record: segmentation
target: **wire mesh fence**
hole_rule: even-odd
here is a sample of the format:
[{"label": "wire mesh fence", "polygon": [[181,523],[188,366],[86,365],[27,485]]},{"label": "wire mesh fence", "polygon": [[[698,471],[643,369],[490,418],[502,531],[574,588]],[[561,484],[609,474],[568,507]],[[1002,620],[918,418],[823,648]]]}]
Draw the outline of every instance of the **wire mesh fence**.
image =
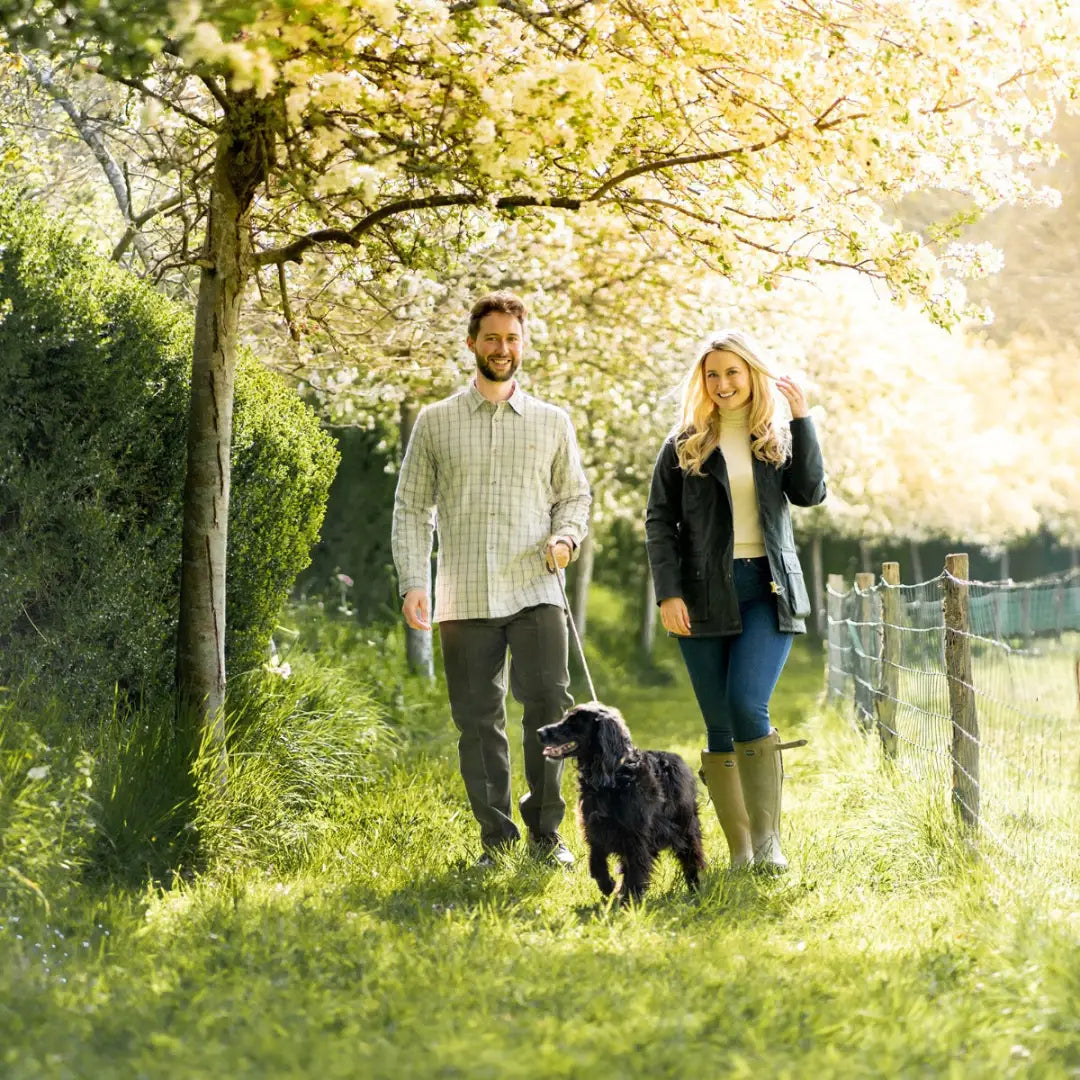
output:
[{"label": "wire mesh fence", "polygon": [[1014,881],[1020,878],[1049,897],[1057,893],[1076,899],[1080,882],[1080,573],[1074,572],[1027,583],[967,581],[967,556],[950,556],[944,571],[934,579],[911,585],[901,585],[898,564],[884,564],[880,578],[863,573],[850,588],[837,576],[829,577],[827,695],[835,704],[851,701],[856,724],[880,743],[883,760],[896,767],[898,779],[921,782],[950,799],[962,826],[992,867]]}]

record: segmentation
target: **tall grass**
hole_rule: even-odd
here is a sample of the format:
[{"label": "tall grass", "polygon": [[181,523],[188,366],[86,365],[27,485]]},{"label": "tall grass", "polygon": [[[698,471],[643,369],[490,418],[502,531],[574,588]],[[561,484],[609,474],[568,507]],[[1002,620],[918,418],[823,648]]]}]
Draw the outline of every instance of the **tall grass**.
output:
[{"label": "tall grass", "polygon": [[389,767],[402,739],[390,724],[401,708],[380,699],[377,684],[306,649],[295,650],[287,677],[262,669],[233,680],[227,704],[228,777],[224,787],[211,779],[213,758],[201,744],[193,719],[177,714],[172,700],[118,704],[103,718],[80,716],[76,704],[8,693],[0,701],[0,898],[25,914],[48,909],[80,883],[140,888],[146,884],[167,885],[203,872],[256,864],[285,870],[299,866],[321,835],[335,829],[336,808]]},{"label": "tall grass", "polygon": [[201,838],[201,852],[211,865],[233,867],[255,861],[265,869],[286,874],[304,864],[311,851],[339,827],[339,808],[383,773],[401,739],[387,723],[376,697],[367,683],[357,683],[306,653],[295,655],[288,678],[262,672],[249,674],[235,694],[228,727],[229,763],[225,785],[214,783],[214,766],[208,753],[198,756],[199,797],[194,827]]},{"label": "tall grass", "polygon": [[21,713],[26,706],[18,693],[0,690],[0,909],[10,911],[39,907],[47,912],[51,903],[61,902],[70,892],[87,862],[87,847],[94,830],[90,789],[94,772],[91,753],[63,735],[64,727],[56,713],[35,715],[32,722]]}]

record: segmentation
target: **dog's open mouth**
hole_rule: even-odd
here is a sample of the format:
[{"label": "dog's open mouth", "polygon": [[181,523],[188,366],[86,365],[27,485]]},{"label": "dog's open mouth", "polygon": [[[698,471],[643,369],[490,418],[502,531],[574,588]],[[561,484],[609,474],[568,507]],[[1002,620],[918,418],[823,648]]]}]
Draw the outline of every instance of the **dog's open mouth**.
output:
[{"label": "dog's open mouth", "polygon": [[542,752],[545,757],[559,759],[569,755],[575,752],[577,748],[577,744],[574,740],[566,743],[555,745],[544,746]]}]

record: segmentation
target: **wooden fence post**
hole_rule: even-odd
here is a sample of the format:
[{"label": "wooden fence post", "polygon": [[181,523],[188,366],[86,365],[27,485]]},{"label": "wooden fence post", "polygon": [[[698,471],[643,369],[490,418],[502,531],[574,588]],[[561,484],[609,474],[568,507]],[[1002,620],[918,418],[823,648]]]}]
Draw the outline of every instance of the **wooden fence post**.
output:
[{"label": "wooden fence post", "polygon": [[874,572],[861,572],[856,574],[855,581],[858,599],[858,611],[860,651],[855,667],[857,675],[855,687],[855,710],[856,718],[865,731],[869,731],[874,725],[874,703],[875,693],[873,672],[874,666],[874,648],[876,641],[873,606],[874,595],[873,590],[876,578]]},{"label": "wooden fence post", "polygon": [[898,562],[884,562],[882,566],[882,577],[884,584],[882,592],[881,651],[882,660],[880,692],[877,696],[877,723],[883,751],[887,759],[896,757],[898,736],[896,714],[899,695],[899,671],[901,655],[900,624],[901,603],[898,590],[900,583],[900,566]]},{"label": "wooden fence post", "polygon": [[846,626],[841,622],[843,602],[840,595],[844,590],[844,580],[841,574],[828,574],[827,608],[828,616],[826,658],[826,696],[829,701],[843,696],[846,680],[842,647],[849,637]]},{"label": "wooden fence post", "polygon": [[980,807],[979,768],[979,729],[973,685],[969,611],[968,606],[968,555],[963,553],[946,555],[943,605],[945,629],[945,662],[949,693],[952,728],[953,801],[965,826],[974,827],[978,823]]}]

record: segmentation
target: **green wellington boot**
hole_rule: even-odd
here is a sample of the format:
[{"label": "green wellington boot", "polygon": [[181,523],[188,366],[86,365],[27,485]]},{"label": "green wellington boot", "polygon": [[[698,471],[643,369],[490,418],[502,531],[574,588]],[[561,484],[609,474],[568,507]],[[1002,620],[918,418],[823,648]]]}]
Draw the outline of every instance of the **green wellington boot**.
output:
[{"label": "green wellington boot", "polygon": [[753,860],[750,824],[743,796],[743,791],[735,753],[722,753],[703,750],[701,754],[701,773],[729,847],[732,869],[750,865]]},{"label": "green wellington boot", "polygon": [[749,822],[754,866],[772,872],[786,871],[788,864],[780,845],[781,794],[783,773],[781,749],[805,744],[806,739],[782,744],[777,729],[772,729],[769,735],[757,740],[735,744],[735,755]]}]

